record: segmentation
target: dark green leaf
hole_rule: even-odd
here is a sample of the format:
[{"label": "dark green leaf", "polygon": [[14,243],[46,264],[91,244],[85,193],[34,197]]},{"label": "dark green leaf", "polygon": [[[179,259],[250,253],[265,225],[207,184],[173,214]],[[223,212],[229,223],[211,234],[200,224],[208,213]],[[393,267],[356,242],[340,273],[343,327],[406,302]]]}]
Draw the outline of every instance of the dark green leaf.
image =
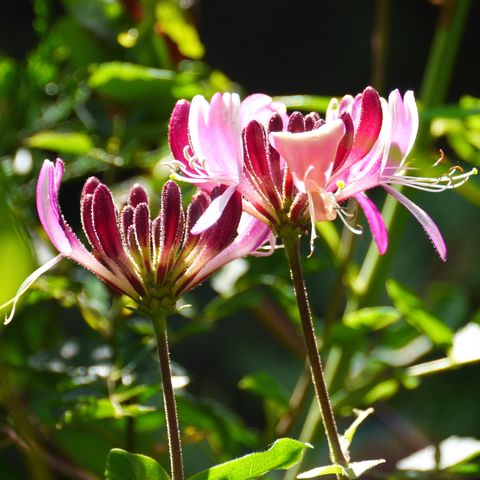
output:
[{"label": "dark green leaf", "polygon": [[112,449],[108,455],[105,473],[105,480],[169,480],[170,478],[164,469],[153,459],[147,456],[137,454],[133,454],[120,449]]},{"label": "dark green leaf", "polygon": [[171,98],[171,89],[173,85],[175,74],[173,71],[150,68],[140,65],[128,63],[116,62],[110,62],[99,65],[94,71],[89,80],[90,87],[106,97],[119,102],[138,102],[145,103],[165,101]]},{"label": "dark green leaf", "polygon": [[429,337],[435,345],[444,347],[451,345],[453,338],[453,332],[439,319],[426,310],[421,300],[415,294],[404,287],[394,280],[388,280],[386,284],[387,291],[395,306],[398,310],[412,326]]},{"label": "dark green leaf", "polygon": [[240,388],[251,392],[266,400],[272,400],[279,405],[286,408],[289,403],[289,395],[285,388],[273,377],[265,371],[259,371],[251,374],[247,375],[240,380],[239,385]]}]

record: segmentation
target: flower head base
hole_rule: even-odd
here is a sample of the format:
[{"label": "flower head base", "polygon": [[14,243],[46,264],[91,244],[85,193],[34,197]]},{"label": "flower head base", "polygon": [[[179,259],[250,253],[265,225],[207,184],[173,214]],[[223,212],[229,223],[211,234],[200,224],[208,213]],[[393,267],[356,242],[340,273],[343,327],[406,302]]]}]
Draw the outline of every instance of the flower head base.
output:
[{"label": "flower head base", "polygon": [[19,297],[37,277],[64,257],[70,258],[93,273],[120,293],[126,294],[139,304],[139,309],[147,311],[160,308],[174,310],[177,298],[197,285],[213,272],[231,260],[253,253],[267,240],[269,233],[268,227],[246,214],[242,214],[240,193],[234,192],[227,202],[219,220],[213,227],[196,236],[191,233],[192,227],[216,199],[222,195],[225,187],[214,188],[210,193],[200,192],[192,200],[185,213],[182,206],[180,188],[171,180],[163,187],[160,212],[155,218],[151,219],[149,199],[145,190],[139,184],[132,187],[127,204],[118,212],[110,190],[95,177],[88,178],[84,186],[81,197],[81,216],[84,232],[91,247],[91,252],[86,249],[63,218],[58,201],[59,189],[64,170],[64,163],[59,158],[55,164],[46,160],[41,170],[37,186],[37,207],[40,220],[51,242],[60,253],[52,262],[36,271],[24,284],[13,301],[14,306]]}]

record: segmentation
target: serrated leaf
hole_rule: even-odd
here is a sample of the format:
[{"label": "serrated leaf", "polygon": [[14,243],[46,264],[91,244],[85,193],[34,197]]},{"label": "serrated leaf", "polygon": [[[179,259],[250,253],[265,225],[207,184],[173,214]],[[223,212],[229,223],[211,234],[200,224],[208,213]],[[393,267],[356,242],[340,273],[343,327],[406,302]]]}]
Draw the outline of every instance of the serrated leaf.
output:
[{"label": "serrated leaf", "polygon": [[35,148],[46,150],[50,150],[62,154],[71,154],[82,155],[88,153],[93,147],[93,143],[89,136],[86,134],[78,132],[58,132],[46,130],[33,135],[25,140],[25,142],[28,146]]},{"label": "serrated leaf", "polygon": [[372,307],[364,308],[348,313],[343,320],[345,324],[353,328],[367,327],[372,330],[379,330],[398,321],[401,317],[400,313],[396,308],[385,306],[381,306],[379,307]]},{"label": "serrated leaf", "polygon": [[171,478],[164,469],[153,459],[147,456],[127,452],[121,449],[112,449],[107,458],[105,477],[106,480],[168,480]]},{"label": "serrated leaf", "polygon": [[451,345],[453,338],[453,332],[442,321],[426,310],[422,302],[415,294],[404,287],[394,280],[388,280],[386,284],[387,292],[398,311],[402,313],[407,321],[415,328],[429,337],[435,345],[444,347]]},{"label": "serrated leaf", "polygon": [[99,65],[92,74],[89,80],[89,87],[107,97],[119,102],[154,102],[171,98],[171,89],[174,81],[175,75],[174,71],[150,68],[140,65],[128,63],[116,62],[107,62]]},{"label": "serrated leaf", "polygon": [[303,452],[310,445],[288,438],[278,440],[266,451],[249,454],[242,457],[213,467],[197,474],[190,478],[190,480],[244,480],[253,479],[265,474],[273,470],[289,468],[297,463],[301,459]]}]

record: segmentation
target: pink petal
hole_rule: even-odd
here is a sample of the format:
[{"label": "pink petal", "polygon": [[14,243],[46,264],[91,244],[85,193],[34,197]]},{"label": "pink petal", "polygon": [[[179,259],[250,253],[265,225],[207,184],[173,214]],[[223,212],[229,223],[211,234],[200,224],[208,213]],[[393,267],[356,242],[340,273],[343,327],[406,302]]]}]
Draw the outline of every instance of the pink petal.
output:
[{"label": "pink petal", "polygon": [[372,236],[377,245],[378,250],[381,256],[385,253],[388,247],[388,234],[381,214],[374,203],[363,193],[357,193],[354,197],[361,207],[369,224]]},{"label": "pink petal", "polygon": [[298,133],[282,132],[274,132],[270,133],[270,141],[273,146],[286,161],[293,178],[295,185],[301,193],[306,193],[305,179],[307,172],[312,181],[320,187],[324,188],[331,173],[336,156],[337,150],[346,130],[344,122],[340,119],[325,124],[319,128],[311,131]]},{"label": "pink petal", "polygon": [[188,128],[188,123],[190,107],[190,103],[186,100],[179,100],[176,104],[171,115],[168,128],[168,137],[170,148],[175,159],[182,162],[185,162],[184,148],[189,145]]},{"label": "pink petal", "polygon": [[147,205],[149,204],[149,200],[148,195],[146,191],[142,186],[138,184],[134,184],[131,189],[129,195],[129,204],[133,207],[135,207],[142,203],[146,203]]},{"label": "pink petal", "polygon": [[407,91],[403,99],[398,90],[393,90],[389,96],[389,113],[391,117],[391,130],[390,147],[388,151],[388,165],[401,165],[408,155],[413,147],[418,130],[419,122],[418,112],[412,91]]},{"label": "pink petal", "polygon": [[390,186],[382,183],[382,187],[407,208],[420,223],[431,240],[440,257],[445,262],[447,258],[447,250],[442,236],[438,228],[429,215],[424,210],[419,207],[397,190]]},{"label": "pink petal", "polygon": [[172,181],[168,181],[164,186],[162,192],[161,210],[159,217],[160,221],[159,226],[159,246],[157,272],[157,280],[161,281],[173,265],[174,260],[183,238],[184,226],[184,216],[181,197],[181,192],[177,184]]},{"label": "pink petal", "polygon": [[243,168],[240,116],[240,101],[238,95],[226,93],[224,94],[216,93],[209,104],[202,96],[195,96],[191,103],[189,117],[189,130],[191,145],[196,157],[203,162],[210,181],[227,184],[234,184],[238,185]]},{"label": "pink petal", "polygon": [[213,200],[205,211],[195,224],[191,231],[192,234],[197,235],[203,232],[213,226],[221,216],[231,197],[236,190],[237,187],[234,185],[228,187],[221,195]]},{"label": "pink petal", "polygon": [[[280,208],[280,203],[279,194],[276,190],[273,181],[275,177],[274,175],[279,176],[279,172],[273,173],[271,168],[272,166],[270,156],[269,147],[264,127],[258,121],[251,121],[243,131],[245,168],[252,176],[253,180],[257,185],[259,190],[263,192],[269,200],[275,209]],[[278,165],[274,156],[273,168]]]},{"label": "pink petal", "polygon": [[382,126],[382,109],[379,94],[371,87],[367,87],[361,95],[361,100],[360,117],[357,125],[355,125],[355,133],[351,156],[357,161],[366,156],[370,151],[376,142]]},{"label": "pink petal", "polygon": [[[57,159],[55,167],[50,160],[45,160],[39,175],[37,186],[37,208],[40,220],[48,236],[52,243],[62,255],[66,256],[98,276],[104,281],[118,290],[134,298],[139,297],[133,287],[123,275],[115,275],[111,272],[86,250],[65,221],[61,213],[58,202],[58,195],[64,168],[63,160]],[[88,184],[94,185],[96,181],[92,180]]]},{"label": "pink petal", "polygon": [[69,255],[72,249],[71,243],[64,230],[64,221],[61,214],[58,202],[58,196],[60,184],[64,171],[64,164],[62,160],[58,159],[55,165],[50,160],[45,160],[39,174],[36,192],[37,207],[38,215],[44,229],[52,243],[59,252],[67,256]]},{"label": "pink petal", "polygon": [[246,213],[243,213],[239,227],[238,235],[232,243],[207,263],[202,268],[190,282],[185,290],[187,290],[200,283],[207,277],[226,264],[235,259],[240,258],[253,253],[264,244],[269,237],[270,229],[262,222]]},{"label": "pink petal", "polygon": [[279,114],[283,119],[287,119],[285,104],[273,101],[272,98],[264,94],[252,94],[244,99],[241,103],[240,109],[241,121],[241,125],[242,129],[246,127],[250,121],[255,120],[262,124],[266,128],[270,119],[273,114]]},{"label": "pink petal", "polygon": [[96,189],[93,195],[92,210],[92,220],[94,228],[101,246],[106,255],[113,260],[124,257],[124,250],[118,223],[117,213],[110,190],[105,185],[100,184]]}]

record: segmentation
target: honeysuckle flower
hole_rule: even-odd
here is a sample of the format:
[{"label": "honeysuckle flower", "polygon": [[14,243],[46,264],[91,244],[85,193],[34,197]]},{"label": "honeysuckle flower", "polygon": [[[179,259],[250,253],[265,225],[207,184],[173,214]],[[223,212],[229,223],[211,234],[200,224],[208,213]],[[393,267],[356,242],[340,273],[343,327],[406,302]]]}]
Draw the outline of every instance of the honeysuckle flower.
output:
[{"label": "honeysuckle flower", "polygon": [[37,187],[37,207],[39,218],[46,233],[59,255],[33,273],[22,285],[14,299],[12,313],[6,318],[6,323],[11,320],[17,300],[37,278],[63,258],[69,258],[89,270],[117,291],[129,296],[137,302],[141,311],[153,311],[158,308],[173,310],[179,297],[196,286],[212,273],[233,259],[253,253],[267,240],[270,232],[266,225],[242,211],[240,192],[234,192],[227,201],[219,219],[211,228],[197,235],[191,234],[191,229],[212,203],[224,193],[225,186],[214,188],[210,193],[200,192],[194,196],[185,214],[181,201],[181,192],[175,182],[168,180],[162,191],[160,212],[155,218],[151,219],[149,198],[146,191],[138,184],[132,187],[127,204],[118,211],[115,205],[110,190],[95,177],[89,178],[84,185],[81,197],[81,217],[84,232],[91,247],[91,252],[82,244],[63,217],[58,200],[60,185],[64,171],[64,162],[58,158],[56,164],[46,159],[40,172]]},{"label": "honeysuckle flower", "polygon": [[373,88],[369,87],[356,97],[346,96],[339,102],[335,99],[329,105],[325,122],[309,132],[274,132],[270,134],[271,144],[287,162],[297,189],[308,196],[311,222],[333,220],[339,215],[347,226],[350,226],[339,203],[354,196],[364,212],[380,254],[385,253],[388,245],[387,231],[382,217],[376,206],[364,192],[379,185],[408,209],[421,224],[432,241],[442,260],[446,260],[447,251],[442,237],[437,227],[429,215],[391,185],[404,185],[428,191],[441,191],[460,186],[473,174],[477,173],[476,169],[465,173],[456,174],[456,168],[438,177],[431,178],[406,175],[410,168],[405,161],[413,146],[418,128],[418,112],[413,94],[410,90],[403,98],[397,89],[390,94],[388,101],[381,99]]},{"label": "honeysuckle flower", "polygon": [[200,233],[211,227],[219,218],[232,194],[240,188],[243,180],[244,161],[242,147],[242,129],[253,119],[266,124],[274,112],[285,116],[286,108],[282,103],[276,102],[266,95],[256,94],[249,96],[242,103],[236,93],[216,93],[209,102],[201,95],[195,96],[191,103],[185,100],[178,101],[169,120],[169,141],[174,160],[171,165],[178,168],[179,172],[174,174],[174,178],[196,184],[207,192],[219,184],[227,187],[221,195],[213,201],[205,213],[193,228],[193,233]]}]

